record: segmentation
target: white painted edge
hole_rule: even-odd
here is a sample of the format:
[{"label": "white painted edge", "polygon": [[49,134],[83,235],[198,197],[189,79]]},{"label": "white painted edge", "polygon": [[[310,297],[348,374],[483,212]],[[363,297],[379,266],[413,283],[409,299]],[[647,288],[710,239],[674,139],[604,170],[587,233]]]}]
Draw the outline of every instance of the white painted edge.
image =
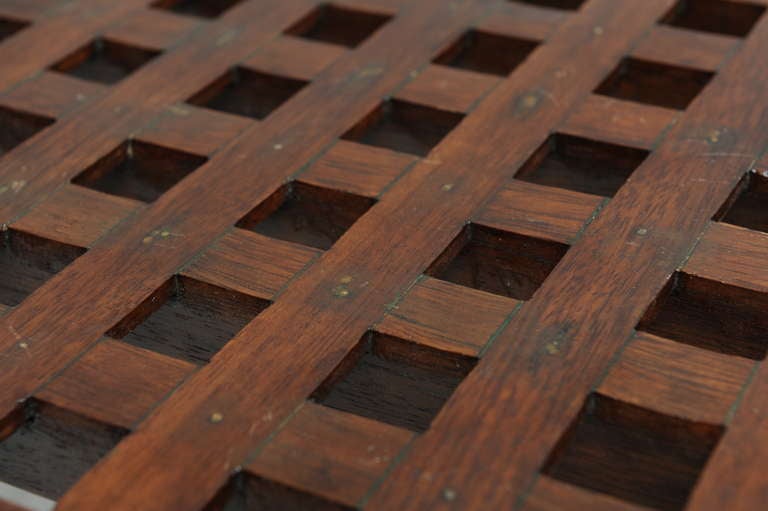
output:
[{"label": "white painted edge", "polygon": [[56,507],[56,502],[46,498],[0,481],[0,499],[5,501],[27,509],[30,511],[51,511]]}]

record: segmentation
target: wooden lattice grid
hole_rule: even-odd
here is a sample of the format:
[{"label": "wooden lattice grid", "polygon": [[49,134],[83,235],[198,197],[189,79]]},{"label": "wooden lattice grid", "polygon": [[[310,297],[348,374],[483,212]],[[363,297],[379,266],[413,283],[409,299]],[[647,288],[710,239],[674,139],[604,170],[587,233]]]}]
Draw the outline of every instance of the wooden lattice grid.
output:
[{"label": "wooden lattice grid", "polygon": [[499,509],[762,509],[768,501],[768,376],[766,372],[768,216],[766,212],[768,127],[765,53],[768,48],[768,0],[160,0],[0,0],[0,417],[0,490],[42,495],[24,505],[68,510]]}]

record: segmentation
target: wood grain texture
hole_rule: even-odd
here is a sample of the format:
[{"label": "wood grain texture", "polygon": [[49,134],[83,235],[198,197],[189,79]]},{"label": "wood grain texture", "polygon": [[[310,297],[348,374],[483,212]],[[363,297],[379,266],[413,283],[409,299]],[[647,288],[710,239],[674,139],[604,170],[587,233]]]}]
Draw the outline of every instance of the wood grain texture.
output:
[{"label": "wood grain texture", "polygon": [[[675,127],[636,175],[635,186],[625,186],[591,225],[575,250],[570,251],[547,282],[552,283],[551,294],[542,289],[535,300],[520,312],[445,407],[440,417],[386,482],[374,503],[383,509],[398,504],[406,505],[404,494],[388,491],[404,480],[415,481],[418,473],[429,472],[437,476],[414,484],[416,494],[424,498],[406,504],[414,508],[427,505],[436,508],[510,502],[517,496],[513,480],[525,487],[531,478],[523,475],[541,465],[545,449],[530,447],[545,439],[550,449],[578,406],[572,399],[577,379],[583,382],[579,394],[584,395],[591,384],[586,377],[592,366],[596,377],[631,330],[630,316],[638,317],[676,266],[680,264],[701,230],[766,143],[758,134],[761,121],[745,112],[733,111],[725,99],[737,91],[761,102],[762,92],[748,87],[749,73],[761,74],[750,63],[767,34],[768,25],[760,24],[745,44],[745,49],[730,62],[730,72],[720,75],[706,93],[712,100],[700,101],[689,109],[686,120]],[[449,451],[438,447],[460,443],[460,433],[469,424],[486,424],[485,433],[497,432],[493,441],[483,444],[496,453],[502,444],[510,439],[503,462],[488,468],[487,459],[476,447],[471,450],[458,447]],[[456,505],[443,498],[444,488],[460,488],[460,482],[475,465],[470,459],[483,460],[486,478],[478,481],[469,492],[458,493]],[[697,134],[726,125],[745,136],[728,139]],[[622,309],[610,324],[598,319],[610,303]],[[565,297],[591,301],[590,307],[561,307],[560,300]],[[722,157],[703,159],[695,154],[712,154],[711,144],[729,146]],[[499,400],[485,401],[484,392],[496,395],[503,387],[509,408],[506,412]],[[613,263],[595,261],[596,256],[609,257],[630,271],[616,273]],[[617,286],[609,288],[623,297],[620,301],[611,301],[607,285],[610,280]],[[665,157],[676,162],[676,173],[668,173]],[[553,427],[555,410],[562,419],[558,427]],[[504,480],[506,492],[499,492],[497,482]],[[595,268],[609,269],[595,279]],[[520,432],[512,441],[508,433],[511,429]],[[582,278],[576,268],[589,268]],[[658,186],[644,187],[652,179]],[[638,300],[633,308],[626,299]],[[501,385],[499,375],[509,375]],[[701,177],[692,181],[686,173]],[[649,287],[651,273],[656,283]],[[524,444],[526,449],[512,448]]]},{"label": "wood grain texture", "polygon": [[692,274],[744,288],[762,292],[768,291],[768,275],[766,275],[763,256],[768,248],[768,237],[765,233],[754,231],[723,223],[716,222],[711,224],[702,237],[691,257],[685,264],[685,271]]},{"label": "wood grain texture", "polygon": [[65,510],[440,509],[759,509],[766,498],[766,352],[768,283],[762,264],[768,245],[765,67],[761,64],[768,42],[767,0],[423,0],[192,0],[132,1],[0,0],[0,444],[0,481],[54,499]]},{"label": "wood grain texture", "polygon": [[[252,125],[252,120],[218,111],[200,108],[187,104],[175,104],[155,117],[140,129],[136,135],[139,139],[162,146],[177,148],[193,154],[197,154],[209,156],[228,144],[242,132]],[[205,125],[205,130],[198,129]]]},{"label": "wood grain texture", "polygon": [[[134,10],[145,7],[150,4],[150,0],[129,0],[121,3],[117,6],[112,2],[104,0],[89,0],[75,4],[64,4],[58,9],[37,10],[45,7],[29,6],[37,12],[47,12],[37,23],[5,40],[0,49],[0,59],[3,63],[3,73],[0,82],[0,90],[4,91],[24,79],[28,78],[51,65],[61,57],[61,48],[76,48],[82,46],[107,27]],[[45,35],[51,33],[57,33],[57,44],[53,46]],[[21,19],[26,15],[22,14]]]},{"label": "wood grain texture", "polygon": [[194,365],[179,360],[113,340],[107,339],[94,347],[38,392],[39,399],[101,422],[128,429],[138,423],[186,377],[194,371]]},{"label": "wood grain texture", "polygon": [[88,101],[94,101],[106,94],[107,90],[105,86],[101,84],[77,79],[64,74],[48,71],[44,71],[33,78],[22,87],[14,88],[2,96],[1,102],[10,107],[43,116],[57,118],[76,108]]},{"label": "wood grain texture", "polygon": [[387,469],[405,446],[412,440],[413,434],[405,430],[312,403],[308,401],[275,436],[272,440],[246,467],[247,472],[290,486],[302,488],[333,501],[354,507],[363,498],[374,483],[384,476]]},{"label": "wood grain texture", "polygon": [[126,198],[108,195],[79,186],[65,185],[52,196],[38,205],[14,225],[18,228],[46,238],[77,246],[88,247],[105,234],[127,216],[142,209],[144,205],[138,201]]},{"label": "wood grain texture", "polygon": [[433,278],[425,277],[410,288],[405,297],[395,305],[376,326],[376,331],[389,335],[408,338],[409,340],[439,349],[471,356],[478,356],[497,331],[519,305],[518,301]]},{"label": "wood grain texture", "polygon": [[601,394],[626,402],[692,421],[713,424],[724,423],[728,414],[753,370],[754,363],[740,357],[726,357],[703,350],[690,347],[645,333],[639,333],[624,350],[597,389]]},{"label": "wood grain texture", "polygon": [[[454,166],[441,166],[446,173],[439,178],[432,177],[428,180],[424,180],[426,170],[431,170],[434,164],[426,161],[421,168],[417,167],[402,180],[398,182],[398,187],[392,188],[383,201],[373,208],[369,215],[364,216],[356,225],[356,232],[366,232],[374,226],[373,221],[382,222],[386,217],[386,222],[390,225],[398,225],[397,231],[389,231],[402,233],[396,239],[390,239],[388,247],[383,249],[379,245],[378,249],[388,254],[390,265],[394,263],[400,265],[402,271],[406,267],[414,269],[421,269],[432,259],[438,255],[442,248],[441,244],[436,244],[433,239],[428,244],[430,249],[423,262],[419,263],[413,259],[414,249],[406,244],[407,239],[413,240],[407,244],[418,243],[420,246],[423,242],[402,231],[399,226],[402,222],[394,210],[407,211],[411,217],[410,221],[417,221],[412,216],[414,211],[428,212],[431,222],[440,221],[441,224],[451,217],[454,227],[450,231],[438,230],[432,227],[431,232],[443,232],[445,238],[442,245],[445,246],[453,235],[460,229],[469,210],[478,203],[475,199],[462,210],[456,206],[462,203],[457,200],[452,201],[450,205],[450,217],[444,209],[439,216],[434,208],[441,204],[446,204],[442,184],[454,182],[462,176],[462,172],[469,171],[462,165],[459,169]],[[341,265],[341,271],[312,271],[312,267],[298,282],[307,282],[299,287],[290,287],[282,296],[286,303],[288,303],[288,297],[301,288],[306,289],[312,289],[314,297],[311,297],[309,302],[302,300],[312,310],[334,311],[332,315],[327,312],[315,316],[312,338],[322,322],[330,327],[335,334],[331,334],[337,341],[341,340],[338,323],[335,316],[347,307],[360,303],[356,300],[333,300],[329,303],[334,305],[330,309],[328,303],[329,292],[338,286],[341,279],[348,275],[352,277],[351,285],[348,285],[349,294],[343,296],[366,296],[368,289],[376,289],[377,293],[383,291],[381,285],[372,285],[371,280],[375,277],[379,283],[384,276],[382,271],[373,272],[369,269],[363,270],[366,266],[361,265],[362,261],[367,261],[370,257],[371,252],[368,247],[373,240],[362,240],[362,234],[354,239],[350,236],[343,237],[331,251],[327,253],[323,259],[323,264],[338,260]],[[515,98],[525,94],[528,89],[529,78],[527,73],[542,73],[548,77],[552,76],[546,71],[547,66],[541,52],[538,52],[528,61],[531,65],[528,72],[523,72],[525,65],[517,70],[505,87],[497,89],[499,96],[505,98],[508,102],[510,97]],[[573,46],[572,38],[577,37],[581,41],[594,41],[593,29],[594,19],[587,22],[574,18],[572,23],[562,34],[562,43],[549,45],[551,58],[559,58],[560,53],[570,53]],[[611,65],[615,63],[622,52],[594,43],[584,48],[585,59],[588,54],[594,60],[593,50],[600,48],[606,49],[605,61],[606,65],[603,70],[594,72],[595,76],[590,80],[583,78],[582,89],[574,87],[574,81],[570,81],[564,91],[565,96],[576,98],[588,92],[598,83],[603,73],[607,73]],[[311,355],[304,348],[310,345],[303,343],[299,339],[305,339],[310,343],[310,337],[305,333],[284,331],[282,335],[292,339],[292,343],[286,343],[273,340],[259,343],[260,346],[270,346],[303,350],[304,356]],[[108,470],[110,463],[117,465],[122,450],[124,456],[128,456],[137,461],[139,453],[129,448],[132,439],[128,438],[97,470],[91,473],[95,485],[99,472]],[[295,325],[295,313],[286,308],[279,307],[280,302],[277,302],[278,307],[271,307],[259,320],[279,321],[277,317],[291,318],[289,322]],[[187,402],[186,408],[194,413],[190,406],[192,394],[199,396],[198,391],[186,386],[174,395],[172,401],[179,403]],[[550,103],[543,103],[541,108],[536,111],[536,116],[540,118],[546,116],[557,119],[562,119],[562,107],[550,106]],[[209,389],[209,393],[214,400],[209,404],[202,404],[203,417],[209,416],[212,408],[218,408],[223,406],[220,400],[223,396],[217,393],[210,394],[212,388],[209,381],[204,384]],[[473,117],[469,117],[462,125],[463,132],[474,137],[487,135],[477,133],[476,128],[473,124],[489,122],[489,120],[479,121],[480,117],[474,117],[478,121],[471,123]],[[226,421],[216,424],[194,422],[200,426],[199,434],[211,427],[233,427],[237,421],[233,416],[230,421]],[[300,389],[298,380],[294,378],[291,385],[299,395],[304,395],[315,386],[310,383]],[[87,494],[91,500],[96,497],[92,487],[86,491],[86,485],[90,486],[88,480],[92,478],[87,476],[81,483],[83,498]],[[215,362],[224,363],[234,355],[234,348],[229,350],[225,349],[219,355]],[[532,151],[541,141],[542,133],[535,137],[530,132],[529,145],[526,152]],[[500,111],[489,103],[483,102],[481,106],[489,105],[484,109],[501,117],[509,115],[504,111]],[[401,287],[405,283],[401,281],[398,285],[394,280],[394,272],[387,272],[386,282],[388,286]],[[238,346],[237,355],[241,359],[246,356],[243,350],[245,346],[236,339],[234,343],[230,343],[228,347]],[[355,247],[355,252],[361,263],[352,263],[350,256],[344,246]],[[599,6],[594,9],[607,19],[601,19],[605,24],[612,14],[606,5],[602,11]],[[625,29],[620,32],[610,32],[623,41],[631,40],[631,35]],[[493,189],[496,180],[485,180],[478,182],[483,184],[488,195]],[[398,252],[409,258],[406,266],[402,257],[393,258],[392,247],[399,246]],[[421,182],[422,188],[426,193],[422,194],[412,191],[413,184]],[[421,207],[417,209],[410,205],[406,206],[398,202],[401,198],[413,204],[421,204]],[[489,123],[496,129],[495,137],[502,139],[506,138],[503,133],[499,132],[494,121]],[[457,185],[449,196],[459,198],[461,188]],[[334,360],[328,360],[326,368],[323,372],[329,371],[334,365]],[[205,483],[210,489],[213,481],[208,473],[208,482],[198,481],[201,485]],[[527,156],[527,154],[508,155],[507,158],[515,157],[521,160]],[[78,492],[74,491],[68,497],[74,504]],[[176,499],[182,498],[191,500],[191,495],[175,496]],[[353,343],[357,341],[357,335],[351,339],[349,333],[346,338]],[[444,158],[444,150],[438,149],[432,156],[436,153]],[[361,322],[369,323],[364,316],[357,316]],[[347,321],[345,328],[352,332],[351,324]],[[183,506],[181,500],[174,500],[175,505]],[[427,197],[431,200],[428,208],[424,202]],[[124,476],[119,482],[124,483],[130,479]],[[405,281],[414,277],[410,275],[403,275]],[[189,442],[173,443],[177,445],[189,445]],[[176,455],[166,458],[180,460]],[[654,13],[648,12],[649,18],[653,19]],[[143,487],[147,490],[147,481],[143,481]],[[384,207],[386,199],[389,198],[388,207]],[[202,383],[205,379],[202,375],[198,380]],[[172,408],[173,405],[170,400],[166,405]],[[290,301],[298,305],[295,299],[291,297]],[[638,32],[641,32],[640,23],[638,19]],[[315,283],[309,284],[308,279],[315,280]],[[624,26],[626,21],[623,19],[619,22]],[[558,81],[556,77],[551,77],[554,83]],[[388,297],[382,296],[382,302],[386,301]],[[103,485],[99,493],[103,495],[104,491]],[[458,132],[454,132],[452,138],[458,136]],[[453,146],[455,150],[460,150],[460,146]],[[305,372],[303,376],[308,378],[310,374]],[[157,420],[157,428],[163,421]],[[164,491],[165,499],[169,498],[168,494]],[[160,439],[162,435],[156,437],[152,434],[151,437]],[[511,108],[514,110],[517,106],[513,103]],[[151,435],[145,435],[143,439],[148,439]],[[242,333],[247,336],[248,328]],[[561,82],[564,90],[567,84]],[[159,479],[155,479],[154,484],[159,483]],[[269,405],[270,409],[274,412],[274,407]],[[343,259],[337,259],[344,253]],[[170,418],[166,414],[165,421]],[[380,35],[385,33],[384,28]],[[258,321],[252,325],[257,326]],[[65,499],[64,504],[69,505]],[[373,212],[378,212],[374,217]],[[360,268],[353,271],[354,267]],[[511,161],[508,165],[514,165]],[[461,180],[457,184],[463,184]],[[161,418],[160,413],[156,417]],[[173,474],[169,470],[168,475]],[[142,451],[147,452],[143,447]],[[197,375],[205,374],[201,372]],[[535,59],[536,54],[539,58]],[[395,25],[389,25],[390,28]]]},{"label": "wood grain texture", "polygon": [[412,81],[397,93],[398,98],[408,101],[450,111],[467,112],[488,92],[498,84],[499,79],[495,76],[437,65],[430,65]]},{"label": "wood grain texture", "polygon": [[273,239],[242,229],[235,229],[225,235],[182,270],[182,275],[202,280],[250,295],[270,300],[298,273],[320,254],[318,250],[296,244]]},{"label": "wood grain texture", "polygon": [[499,190],[493,199],[479,211],[476,218],[479,224],[558,242],[568,243],[576,239],[584,227],[598,211],[603,202],[601,198],[587,194],[514,180]]},{"label": "wood grain texture", "polygon": [[566,122],[562,128],[562,132],[571,135],[588,138],[592,137],[604,141],[626,146],[647,149],[653,149],[657,141],[671,125],[675,122],[678,115],[674,110],[632,102],[624,101],[598,95],[593,95],[579,105]]},{"label": "wood grain texture", "polygon": [[416,162],[416,158],[410,155],[382,148],[368,146],[345,140],[340,140],[324,153],[307,169],[300,174],[302,182],[322,187],[334,189],[372,198],[380,196],[389,185]]},{"label": "wood grain texture", "polygon": [[0,501],[0,510],[5,511],[25,511],[25,509],[21,507],[15,505],[4,501]]},{"label": "wood grain texture", "polygon": [[562,509],[571,509],[587,508],[597,511],[640,511],[647,510],[647,507],[627,503],[626,501],[564,483],[546,476],[540,476],[522,508],[526,511],[554,511]]},{"label": "wood grain texture", "polygon": [[741,40],[736,37],[710,33],[685,30],[662,25],[653,28],[645,39],[633,50],[632,55],[642,59],[715,72],[739,44]]}]

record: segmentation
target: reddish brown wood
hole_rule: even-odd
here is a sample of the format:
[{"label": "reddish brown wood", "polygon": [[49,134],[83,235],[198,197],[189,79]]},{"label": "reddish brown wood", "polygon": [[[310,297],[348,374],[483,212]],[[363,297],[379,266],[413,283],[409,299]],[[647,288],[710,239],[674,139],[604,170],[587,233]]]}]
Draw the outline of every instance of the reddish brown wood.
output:
[{"label": "reddish brown wood", "polygon": [[[413,206],[407,206],[401,205],[398,201],[399,197],[407,196],[409,201],[414,201],[421,204],[428,196],[433,205],[433,207],[422,209],[425,213],[429,210],[431,219],[436,219],[434,207],[439,203],[446,204],[444,197],[452,197],[460,193],[460,188],[453,188],[446,191],[451,192],[447,194],[442,185],[453,183],[459,176],[448,174],[436,180],[432,179],[425,181],[422,176],[426,175],[424,171],[434,166],[433,162],[426,162],[421,169],[417,168],[403,180],[399,181],[399,185],[397,189],[392,189],[390,193],[386,196],[385,200],[389,199],[389,207],[385,209],[378,206],[374,208],[371,212],[378,211],[376,217],[368,215],[359,221],[358,226],[362,226],[372,223],[375,217],[378,221],[382,221],[385,217],[390,225],[401,223],[393,210],[393,206],[396,205],[394,209],[401,211],[400,216],[406,211],[412,216]],[[323,285],[311,284],[307,284],[306,289],[311,289],[318,290],[313,292],[315,298],[310,298],[310,303],[318,304],[328,300],[328,296],[333,296],[333,294],[327,295],[341,283],[341,279],[343,279],[348,275],[352,277],[352,282],[349,286],[349,294],[354,298],[358,293],[362,293],[370,289],[376,289],[379,293],[382,289],[379,284],[375,286],[369,281],[375,276],[379,283],[384,277],[383,272],[372,273],[368,270],[361,274],[357,274],[362,270],[358,270],[351,272],[349,271],[342,273],[344,267],[349,267],[350,263],[349,259],[345,257],[345,261],[339,261],[342,265],[341,270],[328,273],[324,272],[311,271],[305,274],[305,278],[316,279],[319,277],[326,283]],[[500,94],[505,98],[511,95],[514,97],[520,94],[520,89],[527,90],[528,77],[518,71],[513,77],[517,76],[518,80],[512,80],[507,88],[512,90],[501,90]],[[314,344],[306,334],[300,334],[295,330],[290,333],[286,331],[283,335],[293,340],[290,344],[273,340],[266,343],[268,345],[283,348],[299,348],[303,343],[297,341],[302,338],[306,339],[306,342],[311,342]],[[296,326],[295,317],[295,312],[279,307],[272,307],[259,319],[266,321],[265,317],[272,321],[278,321],[278,318],[281,316],[287,320],[291,318],[289,322]],[[368,259],[371,254],[370,249],[364,247],[372,241],[361,243],[361,239],[353,240],[347,236],[340,241],[353,246],[352,243],[358,247],[356,251],[363,260]],[[589,39],[594,38],[593,31],[593,22],[580,24],[575,18],[574,23],[569,27],[572,32],[580,35],[586,32]],[[316,321],[326,316],[328,319],[328,326],[334,325],[331,327],[335,333],[334,336],[338,336],[339,328],[337,320],[333,316],[344,308],[339,308],[340,304],[333,308],[335,314],[332,316],[321,315],[316,317],[313,328],[314,333],[321,323]],[[467,214],[456,207],[461,203],[458,201],[452,201],[450,217],[457,227],[461,227],[460,226]],[[558,52],[571,52],[572,48],[570,42],[570,32],[566,31],[563,36],[563,41],[562,46],[548,46],[552,49],[550,53],[555,57],[558,53],[554,52],[556,47]],[[550,107],[551,103],[543,103],[543,107],[537,111],[540,113],[545,112],[550,116],[555,116],[559,118],[562,114],[557,115],[562,107],[558,107],[554,106]],[[218,361],[227,361],[227,355],[232,356],[234,348],[237,344],[230,343],[225,351],[220,354]],[[431,250],[427,257],[426,263],[438,255],[442,247],[434,245],[434,241],[430,242]],[[416,240],[407,233],[401,231],[398,241],[393,240],[389,243],[389,247],[396,246],[395,243],[404,243],[405,239]],[[331,258],[335,259],[339,255],[333,255],[345,252],[339,248],[343,245],[337,244],[336,249],[328,253],[324,260],[329,263]],[[388,257],[391,264],[397,262],[401,267],[405,261],[401,258],[393,258],[391,249],[384,249]],[[580,91],[573,87],[573,82],[569,81],[567,85],[568,89],[564,94],[576,97]],[[477,133],[470,122],[474,117],[470,117],[462,126],[466,133]],[[418,182],[421,181],[421,188],[429,192],[422,195],[411,191],[414,182]],[[412,249],[407,249],[408,255],[406,256],[410,259],[407,267],[412,267],[417,262],[412,259],[414,254]],[[183,398],[189,403],[189,394],[183,391],[173,396],[179,398],[179,403],[182,403],[181,399]],[[625,29],[620,32],[608,32],[615,34],[623,40],[631,35]],[[583,93],[594,87],[599,79],[597,76],[592,83],[585,83]],[[492,190],[494,182],[489,180],[481,181],[489,192]],[[542,62],[539,67],[528,68],[533,72],[546,72],[538,69],[547,69]],[[387,285],[394,285],[393,274],[391,273],[386,276]],[[444,231],[445,245],[450,240],[450,236],[457,231],[452,230],[451,234]],[[211,412],[210,409],[210,404],[202,406],[206,412],[203,416],[209,416]],[[297,288],[291,287],[286,294],[282,295],[284,299],[288,299],[289,295],[287,293],[293,293]],[[313,385],[309,384],[300,392],[305,393],[312,390]],[[531,145],[538,144],[541,139],[541,134],[534,142],[531,132]],[[116,450],[115,456],[111,457],[109,461],[116,463],[118,458]],[[121,445],[126,448],[126,456],[128,445],[131,443],[129,439]],[[489,102],[487,110],[498,112]],[[359,302],[352,300],[341,303],[353,305]],[[238,349],[238,357],[244,357],[243,349]],[[442,223],[448,218],[444,213],[440,218]],[[96,494],[91,490],[87,490],[86,494],[93,496]],[[348,321],[344,326],[345,329],[350,329],[351,325]],[[228,422],[223,422],[216,425],[227,427]],[[598,47],[609,48],[609,46],[601,46],[595,42],[593,46]],[[612,54],[618,57],[620,52],[612,50]],[[501,137],[501,133],[497,133],[496,137],[506,140],[506,137]],[[137,453],[133,451],[131,458],[136,459]],[[123,483],[129,479],[124,477],[119,481]],[[470,171],[462,166],[461,171],[466,172]],[[310,374],[305,372],[301,374],[307,378]],[[413,277],[404,275],[406,281]],[[610,16],[606,11],[602,11],[605,16]],[[366,226],[365,232],[373,226]],[[101,468],[106,470],[107,462]],[[294,384],[298,383],[298,379],[293,379]],[[435,228],[431,228],[429,232],[435,232]],[[291,302],[298,304],[297,302],[293,302],[296,298],[291,298]],[[351,341],[356,342],[358,338],[352,338]],[[332,368],[333,364],[331,361],[328,369]],[[172,456],[167,459],[180,459]],[[92,473],[96,478],[98,471]],[[200,424],[204,430],[211,426],[206,427]],[[566,87],[566,83],[562,82],[562,87]],[[407,195],[404,193],[404,189],[409,191]],[[190,494],[183,498],[193,497]],[[459,146],[455,146],[454,150],[458,150]],[[437,152],[442,158],[442,152]],[[312,305],[313,310],[318,305]],[[585,49],[585,56],[589,50]],[[500,111],[497,115],[504,115]],[[232,424],[234,425],[235,419],[233,418]],[[210,388],[210,383],[205,384]],[[362,320],[365,321],[365,317],[361,317]],[[203,484],[202,479],[198,483]],[[530,60],[531,64],[536,61]],[[379,246],[378,251],[383,249]],[[203,382],[202,378],[198,381]],[[624,25],[624,19],[621,24]],[[558,80],[553,77],[552,80]],[[531,147],[528,151],[533,150]],[[312,338],[315,337],[313,332]],[[607,68],[604,72],[608,72]],[[305,356],[309,353],[305,352]],[[86,483],[85,479],[82,483]],[[384,202],[380,204],[383,206]],[[318,299],[322,301],[317,302]],[[220,398],[213,398],[219,400]],[[189,444],[185,442],[186,446]],[[474,136],[480,136],[478,134]],[[288,303],[287,301],[282,303]],[[193,387],[187,387],[190,389]],[[301,279],[305,281],[306,279]]]},{"label": "reddish brown wood", "polygon": [[430,277],[426,277],[413,285],[402,299],[393,305],[385,317],[375,326],[378,332],[398,337],[446,351],[477,357],[483,349],[519,305],[518,301],[451,283]]},{"label": "reddish brown wood", "polygon": [[633,505],[621,500],[600,493],[587,490],[561,482],[546,476],[542,476],[536,481],[535,485],[522,508],[527,511],[553,511],[571,508],[575,509],[588,508],[597,511],[639,511],[646,510],[646,507]]},{"label": "reddish brown wood", "polygon": [[[551,450],[582,404],[572,398],[578,382],[583,397],[590,386],[588,372],[598,375],[624,340],[640,314],[675,267],[681,264],[695,239],[764,146],[757,118],[730,108],[727,98],[738,92],[759,103],[763,92],[747,86],[751,74],[761,74],[751,63],[767,33],[762,23],[724,73],[704,94],[636,176],[635,185],[625,187],[594,222],[578,246],[548,279],[552,293],[540,292],[536,299],[541,307],[528,304],[507,328],[509,342],[498,339],[478,366],[486,370],[473,372],[455,395],[438,422],[412,450],[408,462],[400,465],[379,494],[382,508],[404,500],[404,495],[386,491],[404,480],[412,480],[426,471],[440,476],[419,480],[420,505],[450,506],[443,489],[457,487],[475,464],[469,460],[482,460],[488,474],[494,474],[461,496],[460,504],[512,502],[530,479],[521,467],[535,468],[544,462],[543,452],[530,446],[545,441]],[[456,442],[469,424],[484,424],[483,433],[495,432],[494,440],[468,448],[445,450],[439,447]],[[507,445],[509,457],[490,468],[485,453],[497,452],[501,444]],[[721,138],[723,124],[742,133],[744,137]],[[489,400],[481,396],[499,393],[503,388],[508,410],[497,400]],[[564,306],[563,301],[591,302],[590,306]],[[594,279],[597,268],[609,269],[604,278]],[[676,163],[676,172],[669,173],[665,158]],[[510,430],[526,432],[525,438],[508,436]],[[627,272],[618,272],[612,267],[620,262]],[[578,311],[585,315],[578,322],[572,313]],[[555,429],[553,412],[561,417]],[[507,492],[497,491],[502,480]],[[586,270],[581,278],[577,267]],[[650,286],[651,274],[657,283]],[[496,377],[505,376],[503,385]],[[512,446],[527,445],[523,450]]]},{"label": "reddish brown wood", "polygon": [[[0,59],[3,63],[3,73],[0,82],[0,89],[5,90],[46,68],[62,57],[62,49],[75,49],[85,44],[108,26],[137,9],[145,8],[152,0],[128,0],[117,5],[107,0],[90,0],[69,6],[64,2],[56,0],[36,0],[29,2],[13,0],[7,8],[11,19],[23,21],[39,16],[38,22],[18,32],[16,36],[6,40],[0,49]],[[57,34],[57,44],[51,44],[50,38],[45,36],[52,33]]]},{"label": "reddish brown wood", "polygon": [[415,103],[427,105],[444,110],[460,112],[468,112],[488,92],[499,83],[499,79],[495,76],[437,65],[430,65],[420,74],[396,94],[398,98]]},{"label": "reddish brown wood", "polygon": [[768,501],[766,371],[768,214],[764,56],[768,41],[767,0],[422,0],[200,0],[124,1],[0,0],[0,481],[57,501],[61,510],[446,509],[759,509]]},{"label": "reddish brown wood", "polygon": [[598,387],[598,392],[612,398],[696,422],[715,424],[723,423],[737,399],[754,366],[754,362],[740,357],[730,357],[724,356],[644,333],[639,333],[627,346]]},{"label": "reddish brown wood", "polygon": [[653,28],[642,42],[631,54],[635,57],[656,62],[660,62],[703,70],[716,71],[740,43],[740,38],[724,35],[684,30],[664,25]]},{"label": "reddish brown wood", "polygon": [[514,179],[498,190],[494,198],[480,210],[476,218],[478,223],[495,228],[559,242],[568,243],[577,238],[581,231],[597,212],[604,201],[598,197],[562,189],[539,186]]},{"label": "reddish brown wood", "polygon": [[[336,143],[301,174],[302,182],[326,188],[334,189],[366,197],[375,198],[381,195],[387,187],[415,163],[416,157],[383,148],[376,148],[344,140]],[[372,160],[376,162],[375,166],[369,165]]]},{"label": "reddish brown wood", "polygon": [[105,194],[82,187],[66,185],[58,190],[54,195],[37,206],[15,224],[18,229],[69,244],[84,247],[88,247],[128,215],[142,209],[144,205],[138,201]]},{"label": "reddish brown wood", "polygon": [[414,435],[406,430],[308,402],[277,432],[273,439],[245,468],[246,472],[292,487],[305,489],[314,494],[338,503],[354,506],[364,497],[374,483],[384,476],[388,467]]},{"label": "reddish brown wood", "polygon": [[[191,153],[209,156],[226,145],[243,131],[251,125],[249,121],[241,117],[225,113],[196,107],[188,104],[171,106],[164,112],[153,118],[151,122],[141,128],[137,135],[143,140],[166,147],[172,147]],[[206,126],[205,131],[198,129],[199,126]]]},{"label": "reddish brown wood", "polygon": [[15,505],[2,501],[0,501],[0,510],[5,511],[24,511],[24,508]]},{"label": "reddish brown wood", "polygon": [[93,347],[37,394],[38,398],[62,408],[66,408],[86,417],[117,426],[130,428],[139,422],[187,376],[195,370],[193,365],[177,359],[108,339]]},{"label": "reddish brown wood", "polygon": [[619,100],[599,95],[592,95],[577,107],[562,128],[562,132],[574,136],[592,138],[625,146],[647,149],[653,149],[665,130],[675,122],[678,115],[674,110],[633,102]]},{"label": "reddish brown wood", "polygon": [[763,232],[755,231],[724,223],[712,223],[700,240],[690,259],[686,262],[684,270],[688,273],[743,288],[764,292],[768,289],[768,277],[762,257],[768,247],[768,235]]},{"label": "reddish brown wood", "polygon": [[182,270],[183,275],[207,281],[220,286],[262,298],[271,299],[298,273],[320,254],[318,250],[273,239],[241,229],[236,229],[225,235]]},{"label": "reddish brown wood", "polygon": [[57,118],[78,107],[88,101],[93,101],[103,96],[108,91],[104,85],[77,79],[66,75],[49,71],[44,71],[37,76],[31,79],[24,87],[14,88],[2,96],[1,103],[9,108],[13,108],[45,117]]}]

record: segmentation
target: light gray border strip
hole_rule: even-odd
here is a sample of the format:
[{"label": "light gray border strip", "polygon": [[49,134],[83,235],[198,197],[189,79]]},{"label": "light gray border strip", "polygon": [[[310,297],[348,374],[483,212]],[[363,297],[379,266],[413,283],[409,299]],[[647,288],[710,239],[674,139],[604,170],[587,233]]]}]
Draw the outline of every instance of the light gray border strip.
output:
[{"label": "light gray border strip", "polygon": [[51,511],[56,507],[56,502],[54,501],[0,481],[0,499],[27,509],[30,511]]}]

